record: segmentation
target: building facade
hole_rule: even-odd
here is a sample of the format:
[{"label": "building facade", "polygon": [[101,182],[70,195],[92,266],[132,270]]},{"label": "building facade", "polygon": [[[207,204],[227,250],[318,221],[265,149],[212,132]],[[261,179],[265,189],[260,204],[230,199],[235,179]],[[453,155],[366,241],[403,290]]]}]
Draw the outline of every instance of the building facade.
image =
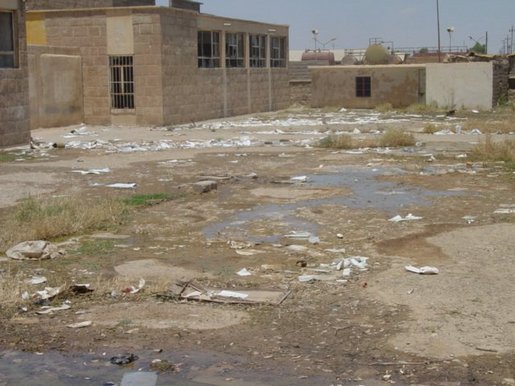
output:
[{"label": "building facade", "polygon": [[[28,13],[29,44],[47,48],[78,49],[81,62],[83,121],[91,124],[166,125],[286,108],[289,104],[288,77],[288,27],[284,26],[212,16],[182,7],[129,6],[123,7],[32,11]],[[43,126],[52,126],[57,119],[52,109],[38,109]],[[75,62],[69,58],[55,58],[64,61]],[[66,106],[61,106],[60,115],[66,110]],[[39,73],[44,73],[45,69],[39,68]]]},{"label": "building facade", "polygon": [[25,15],[22,1],[16,0],[0,0],[0,147],[4,147],[28,143],[30,139],[29,120],[28,82],[25,24]]}]

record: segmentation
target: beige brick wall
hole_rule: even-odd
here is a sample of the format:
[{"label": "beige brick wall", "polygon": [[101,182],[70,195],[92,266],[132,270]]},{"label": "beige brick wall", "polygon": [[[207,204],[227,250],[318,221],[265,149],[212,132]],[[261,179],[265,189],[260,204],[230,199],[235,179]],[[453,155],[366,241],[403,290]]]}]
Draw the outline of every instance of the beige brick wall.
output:
[{"label": "beige brick wall", "polygon": [[[17,12],[17,17],[19,44],[19,68],[11,69],[4,68],[0,69],[0,147],[4,147],[28,143],[30,139],[29,120],[28,85],[28,79],[25,26],[25,17],[23,12]],[[20,1],[19,9],[23,9]]]},{"label": "beige brick wall", "polygon": [[136,6],[151,6],[155,5],[155,0],[27,0],[26,3],[27,10],[65,9],[90,8],[115,7]]}]

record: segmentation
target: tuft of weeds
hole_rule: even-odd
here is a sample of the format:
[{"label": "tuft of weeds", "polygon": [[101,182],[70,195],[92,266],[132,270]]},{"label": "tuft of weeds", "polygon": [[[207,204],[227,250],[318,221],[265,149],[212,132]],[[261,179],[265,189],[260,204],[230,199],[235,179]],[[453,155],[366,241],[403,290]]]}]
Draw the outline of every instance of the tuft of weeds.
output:
[{"label": "tuft of weeds", "polygon": [[0,152],[0,163],[12,162],[13,161],[17,159],[17,157],[15,154],[11,153],[4,152]]},{"label": "tuft of weeds", "polygon": [[381,113],[386,113],[390,112],[394,110],[393,105],[390,103],[383,103],[381,104],[376,106],[375,109],[377,111]]},{"label": "tuft of weeds", "polygon": [[392,128],[387,130],[381,137],[379,140],[379,145],[383,147],[395,147],[414,146],[416,142],[415,137],[411,133],[407,133],[400,129],[396,128]]},{"label": "tuft of weeds", "polygon": [[30,197],[22,202],[6,216],[2,220],[0,238],[0,250],[5,250],[19,242],[30,240],[47,240],[100,230],[109,230],[125,222],[129,213],[128,206],[119,200],[107,198],[97,199],[85,199],[79,196],[55,198],[39,198]]},{"label": "tuft of weeds", "polygon": [[355,147],[354,141],[350,135],[344,134],[337,135],[332,135],[325,137],[319,141],[319,147],[325,148],[338,149],[351,149]]},{"label": "tuft of weeds", "polygon": [[115,243],[111,240],[87,240],[82,242],[76,252],[81,255],[91,256],[106,255],[112,252],[115,247]]},{"label": "tuft of weeds", "polygon": [[433,134],[439,131],[440,130],[436,125],[432,124],[427,124],[424,128],[423,132],[427,134]]},{"label": "tuft of weeds", "polygon": [[442,112],[442,109],[441,109],[434,103],[430,104],[414,104],[409,106],[404,110],[408,113],[413,114],[429,114],[427,115],[436,114]]},{"label": "tuft of weeds", "polygon": [[124,199],[123,202],[125,204],[132,207],[143,207],[156,205],[165,202],[174,200],[180,197],[178,194],[168,193],[157,193],[153,194],[139,194],[133,195]]},{"label": "tuft of weeds", "polygon": [[511,168],[515,167],[515,140],[511,139],[496,142],[492,140],[491,135],[486,135],[485,141],[475,146],[472,150],[471,155],[472,159],[480,161],[491,162],[503,161]]}]

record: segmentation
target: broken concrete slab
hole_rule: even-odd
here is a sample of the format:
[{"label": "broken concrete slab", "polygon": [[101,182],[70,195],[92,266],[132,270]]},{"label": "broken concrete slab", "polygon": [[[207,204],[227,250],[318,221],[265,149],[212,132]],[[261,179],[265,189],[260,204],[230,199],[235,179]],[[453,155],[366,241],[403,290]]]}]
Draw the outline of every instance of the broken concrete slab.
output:
[{"label": "broken concrete slab", "polygon": [[64,251],[59,250],[57,246],[47,241],[41,240],[36,241],[27,241],[19,244],[13,247],[6,251],[6,256],[12,259],[17,260],[38,260],[53,259],[64,255]]},{"label": "broken concrete slab", "polygon": [[201,194],[210,192],[218,189],[218,182],[213,180],[203,180],[205,181],[200,181],[192,185],[194,191],[195,191]]},{"label": "broken concrete slab", "polygon": [[156,386],[158,379],[158,375],[154,372],[132,372],[130,373],[126,373],[123,377],[121,382],[121,386]]}]

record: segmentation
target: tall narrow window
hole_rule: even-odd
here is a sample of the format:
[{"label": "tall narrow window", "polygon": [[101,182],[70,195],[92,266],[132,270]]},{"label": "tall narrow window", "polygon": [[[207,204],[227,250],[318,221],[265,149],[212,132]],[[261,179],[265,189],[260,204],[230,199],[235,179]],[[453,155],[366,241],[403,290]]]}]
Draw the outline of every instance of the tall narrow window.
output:
[{"label": "tall narrow window", "polygon": [[109,56],[110,73],[111,105],[112,109],[135,109],[134,96],[134,83],[133,60],[133,56]]},{"label": "tall narrow window", "polygon": [[220,67],[220,32],[204,31],[198,31],[198,68],[215,68]]},{"label": "tall narrow window", "polygon": [[282,37],[271,37],[271,67],[286,67],[286,38]]},{"label": "tall narrow window", "polygon": [[12,68],[16,67],[16,47],[17,45],[15,39],[16,39],[15,28],[15,13],[11,11],[0,11],[0,68]]},{"label": "tall narrow window", "polygon": [[249,35],[250,51],[250,67],[266,67],[266,35]]},{"label": "tall narrow window", "polygon": [[226,67],[230,68],[243,67],[245,66],[244,61],[244,35],[240,33],[226,33]]},{"label": "tall narrow window", "polygon": [[371,77],[356,77],[356,97],[371,97]]}]

